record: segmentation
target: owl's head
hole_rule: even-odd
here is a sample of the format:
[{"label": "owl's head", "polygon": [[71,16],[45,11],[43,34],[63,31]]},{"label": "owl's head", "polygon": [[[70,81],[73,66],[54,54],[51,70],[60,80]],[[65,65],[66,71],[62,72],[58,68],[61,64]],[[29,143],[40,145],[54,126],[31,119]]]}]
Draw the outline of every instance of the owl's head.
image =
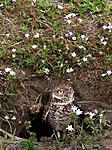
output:
[{"label": "owl's head", "polygon": [[56,88],[52,89],[52,97],[54,100],[57,99],[62,101],[66,101],[64,100],[68,101],[73,98],[74,92],[74,91],[71,85],[63,83],[61,83],[58,85],[54,87]]}]

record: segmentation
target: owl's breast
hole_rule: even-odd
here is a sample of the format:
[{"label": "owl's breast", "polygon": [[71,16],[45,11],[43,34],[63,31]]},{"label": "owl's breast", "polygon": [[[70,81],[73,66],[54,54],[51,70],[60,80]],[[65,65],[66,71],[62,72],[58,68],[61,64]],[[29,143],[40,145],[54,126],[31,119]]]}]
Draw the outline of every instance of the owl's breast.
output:
[{"label": "owl's breast", "polygon": [[71,106],[70,104],[66,105],[60,105],[62,106],[58,105],[53,105],[53,103],[50,107],[49,114],[48,113],[48,118],[47,118],[50,125],[53,129],[59,131],[63,131],[66,126],[68,118],[71,114],[72,113]]}]

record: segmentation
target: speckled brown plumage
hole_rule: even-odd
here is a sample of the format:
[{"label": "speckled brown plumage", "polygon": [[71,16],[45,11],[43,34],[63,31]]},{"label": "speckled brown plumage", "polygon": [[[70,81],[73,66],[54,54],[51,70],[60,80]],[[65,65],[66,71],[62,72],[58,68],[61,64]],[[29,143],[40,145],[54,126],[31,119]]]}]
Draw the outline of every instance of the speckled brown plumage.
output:
[{"label": "speckled brown plumage", "polygon": [[72,112],[71,107],[73,104],[74,99],[73,94],[74,96],[74,91],[71,85],[64,83],[60,83],[60,84],[56,86],[56,87],[52,89],[50,100],[50,104],[48,109],[46,113],[46,119],[50,125],[53,129],[53,130],[57,132],[62,131],[66,128],[66,124],[69,116],[70,116]]}]

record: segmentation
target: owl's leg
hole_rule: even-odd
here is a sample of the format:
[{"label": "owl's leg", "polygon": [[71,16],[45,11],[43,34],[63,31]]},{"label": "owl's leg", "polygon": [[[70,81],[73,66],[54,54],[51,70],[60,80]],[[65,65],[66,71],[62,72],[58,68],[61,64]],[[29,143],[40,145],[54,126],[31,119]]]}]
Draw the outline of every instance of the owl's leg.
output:
[{"label": "owl's leg", "polygon": [[60,139],[60,132],[58,131],[53,130],[53,132],[54,132],[51,136],[52,139],[54,135],[57,141],[58,140]]},{"label": "owl's leg", "polygon": [[59,131],[55,131],[54,129],[54,133],[56,140],[59,140],[60,138],[60,132]]},{"label": "owl's leg", "polygon": [[57,138],[60,139],[60,132],[58,131],[56,131],[57,135]]},{"label": "owl's leg", "polygon": [[52,139],[55,135],[55,134],[53,129],[53,135],[52,133],[51,137]]}]

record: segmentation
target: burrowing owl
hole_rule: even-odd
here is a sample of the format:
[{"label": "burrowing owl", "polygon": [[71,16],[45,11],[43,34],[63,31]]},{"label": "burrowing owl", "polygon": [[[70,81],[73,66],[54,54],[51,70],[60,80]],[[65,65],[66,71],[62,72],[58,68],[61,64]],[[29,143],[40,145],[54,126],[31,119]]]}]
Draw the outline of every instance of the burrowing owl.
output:
[{"label": "burrowing owl", "polygon": [[50,100],[50,102],[48,110],[46,114],[46,119],[57,135],[58,139],[60,135],[60,131],[63,131],[66,127],[66,125],[68,118],[71,114],[72,113],[71,106],[73,104],[74,98],[74,91],[71,85],[64,83],[60,83],[60,84],[56,86],[56,87],[52,89]]}]

